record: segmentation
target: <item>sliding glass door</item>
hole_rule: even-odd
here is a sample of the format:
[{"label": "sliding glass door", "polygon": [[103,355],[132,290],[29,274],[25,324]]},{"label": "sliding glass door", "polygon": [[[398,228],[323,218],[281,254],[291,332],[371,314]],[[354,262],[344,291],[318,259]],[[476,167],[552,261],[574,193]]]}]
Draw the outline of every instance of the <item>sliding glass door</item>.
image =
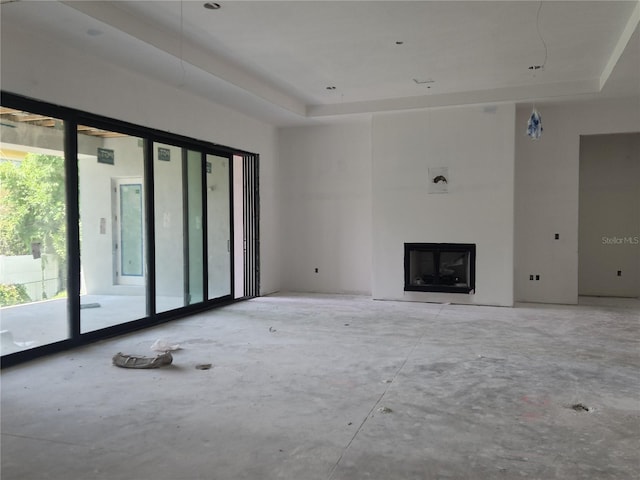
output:
[{"label": "sliding glass door", "polygon": [[186,305],[204,302],[204,269],[203,264],[204,246],[203,194],[202,186],[203,182],[202,153],[198,151],[188,150],[184,167],[186,171],[186,188],[187,192],[186,199],[187,204],[186,227],[187,247],[185,265],[187,282],[185,293],[185,301]]},{"label": "sliding glass door", "polygon": [[[232,279],[231,259],[232,251],[230,161],[228,157],[202,153],[165,144],[154,143],[154,191],[156,311],[161,312],[204,301],[205,263],[206,267],[207,300],[212,300],[230,296]],[[205,239],[203,214],[206,210],[206,263],[203,259]],[[205,177],[206,190],[203,198],[203,170]]]},{"label": "sliding glass door", "polygon": [[184,292],[185,288],[184,261],[185,256],[184,241],[184,223],[186,219],[184,213],[183,149],[179,147],[161,143],[153,143],[154,206],[155,275],[155,300],[156,312],[163,312],[186,306]]},{"label": "sliding glass door", "polygon": [[4,93],[0,110],[2,141],[0,148],[0,307],[3,366],[150,325],[237,299],[259,295],[258,248],[257,156],[216,145]]},{"label": "sliding glass door", "polygon": [[145,155],[143,139],[120,132],[102,129],[87,125],[77,125],[80,244],[80,325],[82,334],[144,318],[148,315],[147,306],[147,264],[148,244],[145,232],[146,221],[146,184],[144,170]]},{"label": "sliding glass door", "polygon": [[213,299],[227,296],[231,294],[231,262],[232,248],[230,202],[231,189],[230,184],[230,158],[208,154],[206,158],[206,180],[207,190],[206,195],[207,217],[207,256],[208,278],[208,298]]},{"label": "sliding glass door", "polygon": [[52,343],[68,338],[66,270],[68,258],[66,229],[64,140],[61,120],[18,109],[0,107],[2,143],[0,147],[0,286],[1,350],[3,355]]}]

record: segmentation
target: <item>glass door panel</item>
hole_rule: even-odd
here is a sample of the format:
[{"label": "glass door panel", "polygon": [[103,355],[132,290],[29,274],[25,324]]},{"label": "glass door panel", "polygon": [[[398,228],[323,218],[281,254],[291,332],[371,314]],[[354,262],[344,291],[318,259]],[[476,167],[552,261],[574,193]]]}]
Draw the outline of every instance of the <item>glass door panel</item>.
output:
[{"label": "glass door panel", "polygon": [[80,316],[82,333],[92,331],[146,317],[146,257],[144,181],[144,141],[140,138],[88,126],[78,125],[78,146],[81,286],[81,305]]},{"label": "glass door panel", "polygon": [[207,154],[206,162],[207,210],[207,235],[208,299],[224,297],[231,294],[231,226],[230,203],[230,158]]},{"label": "glass door panel", "polygon": [[185,306],[184,258],[183,181],[183,152],[181,148],[169,145],[154,143],[153,149],[154,155],[154,194],[155,240],[156,297],[156,311],[161,312]]},{"label": "glass door panel", "polygon": [[187,271],[188,284],[186,290],[186,304],[198,303],[204,301],[204,288],[203,251],[204,239],[203,230],[202,177],[202,152],[188,150],[186,161],[186,175],[187,179],[185,187],[187,191],[187,234],[188,238],[187,265]]},{"label": "glass door panel", "polygon": [[233,161],[233,199],[234,239],[234,299],[245,297],[245,281],[244,272],[245,266],[244,259],[246,252],[246,233],[244,230],[244,192],[243,185],[244,181],[243,168],[244,158],[234,154]]},{"label": "glass door panel", "polygon": [[2,142],[0,146],[0,320],[1,351],[3,355],[67,339],[69,334],[67,306],[67,245],[65,195],[66,185],[65,176],[63,124],[61,120],[24,111],[0,107]]},{"label": "glass door panel", "polygon": [[142,178],[115,179],[117,200],[115,211],[119,212],[120,222],[116,220],[118,240],[116,247],[118,254],[116,272],[117,276],[116,283],[122,285],[144,285],[144,231]]}]

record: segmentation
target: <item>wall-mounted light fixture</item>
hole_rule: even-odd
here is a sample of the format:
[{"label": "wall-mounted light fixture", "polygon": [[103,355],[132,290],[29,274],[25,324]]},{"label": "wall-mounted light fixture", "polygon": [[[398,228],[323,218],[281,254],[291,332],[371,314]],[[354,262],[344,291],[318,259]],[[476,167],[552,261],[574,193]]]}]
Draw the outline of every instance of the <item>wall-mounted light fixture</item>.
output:
[{"label": "wall-mounted light fixture", "polygon": [[534,106],[531,114],[528,121],[527,128],[527,135],[535,140],[540,138],[542,134],[543,130],[541,117],[535,106]]}]

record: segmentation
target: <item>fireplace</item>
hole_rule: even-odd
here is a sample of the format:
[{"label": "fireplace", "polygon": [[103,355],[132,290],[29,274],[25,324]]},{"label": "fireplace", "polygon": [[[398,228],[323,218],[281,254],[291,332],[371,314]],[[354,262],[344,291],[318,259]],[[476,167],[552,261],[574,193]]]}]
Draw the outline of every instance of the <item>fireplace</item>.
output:
[{"label": "fireplace", "polygon": [[464,293],[475,293],[475,264],[476,244],[440,243],[405,243],[404,260],[405,291]]}]

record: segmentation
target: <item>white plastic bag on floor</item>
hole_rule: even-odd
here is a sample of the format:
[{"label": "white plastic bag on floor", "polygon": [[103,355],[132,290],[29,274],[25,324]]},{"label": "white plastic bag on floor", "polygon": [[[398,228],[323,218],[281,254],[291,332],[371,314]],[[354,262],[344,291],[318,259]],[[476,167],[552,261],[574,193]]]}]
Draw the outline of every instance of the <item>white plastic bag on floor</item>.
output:
[{"label": "white plastic bag on floor", "polygon": [[179,344],[176,344],[172,345],[167,342],[159,339],[154,342],[150,348],[154,351],[160,352],[164,352],[180,350],[181,348]]}]

